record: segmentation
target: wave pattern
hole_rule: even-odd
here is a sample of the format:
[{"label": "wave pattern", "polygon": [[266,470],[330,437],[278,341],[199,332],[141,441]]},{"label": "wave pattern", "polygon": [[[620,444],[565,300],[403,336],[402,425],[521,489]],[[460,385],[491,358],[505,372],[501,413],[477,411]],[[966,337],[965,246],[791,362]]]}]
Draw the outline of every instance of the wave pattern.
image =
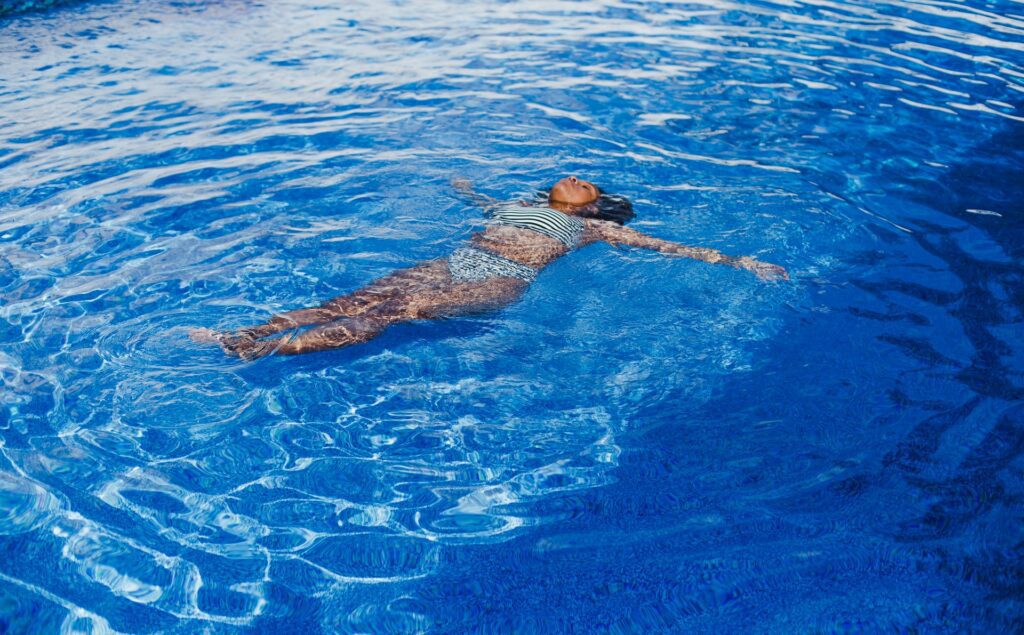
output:
[{"label": "wave pattern", "polygon": [[[369,3],[168,3],[140,0],[88,4],[0,20],[0,531],[0,629],[106,633],[271,630],[342,632],[586,631],[787,630],[1020,628],[1020,466],[1024,372],[1020,169],[1023,165],[1024,16],[1015,2],[665,2]],[[522,301],[498,314],[393,328],[370,344],[315,356],[240,363],[187,341],[190,326],[240,327],[353,289],[398,267],[447,254],[477,226],[481,214],[452,197],[448,180],[467,175],[495,197],[526,197],[565,173],[580,173],[636,202],[639,230],[782,263],[796,282],[767,286],[739,273],[633,251],[593,246],[548,268]]]}]

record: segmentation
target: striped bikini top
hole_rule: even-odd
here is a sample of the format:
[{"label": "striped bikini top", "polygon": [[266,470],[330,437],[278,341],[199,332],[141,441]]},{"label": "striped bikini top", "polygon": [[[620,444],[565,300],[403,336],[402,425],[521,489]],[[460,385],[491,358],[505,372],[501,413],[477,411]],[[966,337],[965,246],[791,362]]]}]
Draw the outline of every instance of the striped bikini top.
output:
[{"label": "striped bikini top", "polygon": [[531,230],[555,239],[561,242],[568,248],[572,248],[577,245],[584,231],[584,224],[582,219],[545,207],[531,207],[515,205],[504,205],[490,209],[488,215],[493,224],[511,226]]}]

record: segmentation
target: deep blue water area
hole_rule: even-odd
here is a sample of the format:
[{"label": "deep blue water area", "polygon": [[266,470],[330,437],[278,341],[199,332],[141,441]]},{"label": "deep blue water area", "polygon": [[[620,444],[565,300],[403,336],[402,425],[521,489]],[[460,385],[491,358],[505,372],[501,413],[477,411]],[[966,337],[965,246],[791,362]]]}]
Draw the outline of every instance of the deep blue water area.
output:
[{"label": "deep blue water area", "polygon": [[[1015,0],[595,2],[375,2],[93,1],[0,21],[0,632],[430,632],[1024,632],[1024,6]],[[370,343],[328,353],[241,361],[187,339],[190,327],[236,328],[353,290],[397,268],[446,255],[480,227],[481,211],[455,196],[449,180],[464,176],[498,199],[527,198],[566,174],[578,174],[634,201],[638,231],[780,263],[792,280],[768,284],[738,270],[607,245],[589,246],[549,266],[519,302],[496,313],[395,326]]]}]

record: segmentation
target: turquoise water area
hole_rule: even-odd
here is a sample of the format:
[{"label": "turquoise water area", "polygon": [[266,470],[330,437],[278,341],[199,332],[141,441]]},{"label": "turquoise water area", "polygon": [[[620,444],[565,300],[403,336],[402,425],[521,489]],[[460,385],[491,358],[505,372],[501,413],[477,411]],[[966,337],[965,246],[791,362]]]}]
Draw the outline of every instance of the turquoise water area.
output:
[{"label": "turquoise water area", "polygon": [[[0,21],[0,632],[431,632],[1010,632],[1024,630],[1024,284],[1024,8],[1015,0],[595,2],[92,1]],[[448,254],[480,227],[481,211],[454,196],[449,180],[460,175],[498,198],[526,198],[565,174],[578,174],[634,201],[636,229],[671,240],[755,256],[788,267],[791,282],[765,284],[746,272],[635,250],[591,245],[546,268],[520,302],[491,314],[397,326],[368,344],[322,354],[242,362],[188,340],[190,327],[234,328],[347,292],[400,267]]]}]

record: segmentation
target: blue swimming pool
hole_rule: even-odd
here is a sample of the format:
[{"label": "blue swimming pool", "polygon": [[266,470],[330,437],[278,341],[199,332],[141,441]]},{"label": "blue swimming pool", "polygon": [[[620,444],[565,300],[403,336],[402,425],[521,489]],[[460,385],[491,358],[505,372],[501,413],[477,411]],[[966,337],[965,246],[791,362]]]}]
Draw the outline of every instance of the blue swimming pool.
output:
[{"label": "blue swimming pool", "polygon": [[[110,0],[3,18],[0,34],[0,632],[487,632],[1007,632],[1024,629],[1024,10],[1016,0],[595,2],[380,2]],[[368,344],[328,353],[243,362],[187,340],[191,327],[236,328],[354,289],[399,267],[446,255],[478,228],[482,213],[454,196],[449,181],[459,175],[494,197],[526,198],[565,174],[582,175],[634,201],[637,229],[660,237],[781,263],[792,273],[790,283],[763,283],[742,272],[635,250],[590,246],[547,268],[519,303],[496,313],[394,327]]]}]

